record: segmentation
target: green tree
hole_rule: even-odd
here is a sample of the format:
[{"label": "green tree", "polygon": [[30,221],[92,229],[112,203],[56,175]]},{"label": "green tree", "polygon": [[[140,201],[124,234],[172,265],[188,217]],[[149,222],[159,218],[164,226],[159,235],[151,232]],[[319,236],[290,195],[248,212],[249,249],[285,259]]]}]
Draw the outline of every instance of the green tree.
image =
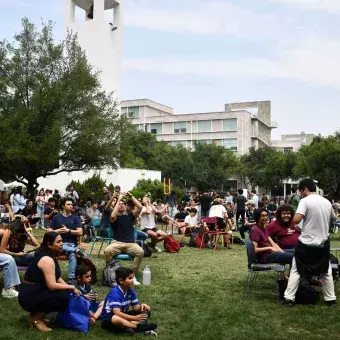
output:
[{"label": "green tree", "polygon": [[188,173],[189,183],[197,187],[200,191],[212,190],[216,190],[220,189],[222,184],[226,182],[234,173],[238,162],[237,157],[234,152],[223,147],[212,144],[207,144],[197,143],[193,152],[192,150],[192,159],[193,165],[189,174]]},{"label": "green tree", "polygon": [[237,171],[239,177],[247,187],[253,187],[258,186],[270,189],[281,184],[284,179],[291,177],[295,160],[295,154],[284,154],[281,152],[271,148],[260,148],[256,150],[251,148],[248,154],[241,156]]},{"label": "green tree", "polygon": [[294,169],[294,173],[296,177],[303,177],[307,176],[318,181],[318,185],[327,193],[331,194],[331,196],[337,199],[340,198],[340,132],[336,132],[334,135],[326,137],[320,137],[322,136],[315,137],[311,145],[302,147],[298,152],[296,165]]},{"label": "green tree", "polygon": [[17,181],[24,184],[31,194],[38,185],[37,179],[42,176],[48,176],[62,172],[83,171],[99,168],[106,166],[115,168],[119,159],[120,142],[119,135],[121,124],[113,95],[102,91],[98,73],[88,62],[84,52],[79,45],[76,36],[69,33],[63,42],[55,43],[53,36],[53,26],[51,22],[44,24],[40,31],[25,17],[22,21],[22,31],[14,36],[14,42],[0,41],[0,157],[2,165],[0,169],[0,178],[6,181]]}]

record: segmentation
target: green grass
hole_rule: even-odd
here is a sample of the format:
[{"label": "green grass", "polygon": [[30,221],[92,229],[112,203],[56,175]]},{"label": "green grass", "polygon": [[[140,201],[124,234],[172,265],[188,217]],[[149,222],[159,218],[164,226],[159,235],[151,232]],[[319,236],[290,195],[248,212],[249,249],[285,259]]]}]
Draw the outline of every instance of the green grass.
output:
[{"label": "green grass", "polygon": [[[297,339],[338,339],[340,334],[339,305],[330,308],[325,306],[322,297],[316,306],[297,306],[293,308],[282,307],[278,302],[274,275],[270,273],[260,273],[251,297],[243,298],[243,289],[247,274],[246,253],[245,248],[234,244],[233,249],[227,251],[220,246],[214,254],[211,250],[202,250],[185,247],[177,254],[160,253],[151,258],[143,259],[142,266],[149,263],[152,274],[152,285],[135,287],[140,301],[150,304],[152,308],[152,321],[158,322],[158,338],[166,340],[175,339],[254,339],[269,340],[286,338]],[[100,328],[100,322],[86,334],[60,329],[55,326],[53,332],[46,334],[28,328],[28,314],[21,309],[16,300],[7,300],[0,297],[1,324],[0,329],[0,339],[30,339],[34,340],[51,339],[62,340],[75,339],[79,340],[86,339],[90,340],[111,337],[118,340],[127,338],[108,333]],[[95,262],[100,275],[105,260],[94,256]],[[95,290],[103,297],[109,289],[106,287],[94,286]],[[67,277],[67,264],[62,263],[63,276]],[[332,246],[340,246],[340,241],[333,241]],[[335,291],[339,292],[338,282]]]}]

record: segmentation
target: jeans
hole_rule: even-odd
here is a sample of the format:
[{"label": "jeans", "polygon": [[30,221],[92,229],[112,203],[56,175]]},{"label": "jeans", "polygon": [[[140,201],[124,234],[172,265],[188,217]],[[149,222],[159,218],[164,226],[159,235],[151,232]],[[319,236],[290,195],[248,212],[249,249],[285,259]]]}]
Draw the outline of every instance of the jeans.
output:
[{"label": "jeans", "polygon": [[75,278],[75,272],[77,264],[76,255],[77,247],[75,244],[71,243],[64,243],[63,246],[62,251],[67,254],[69,263],[69,280],[74,280]]},{"label": "jeans", "polygon": [[[292,264],[287,288],[284,294],[284,298],[287,300],[295,301],[295,295],[299,286],[300,280],[300,275],[297,270],[296,263],[294,257]],[[334,290],[334,285],[331,265],[329,264],[328,272],[321,275],[321,279],[323,283],[322,288],[325,301],[331,301],[336,300],[336,296]]]},{"label": "jeans", "polygon": [[9,255],[1,253],[0,254],[0,267],[3,271],[4,288],[8,289],[9,288],[16,286],[20,284],[20,280],[15,261],[13,257]]},{"label": "jeans", "polygon": [[242,226],[244,225],[245,221],[245,210],[237,210],[236,213],[236,226],[238,230],[238,224],[240,216],[241,218]]},{"label": "jeans", "polygon": [[284,265],[287,264],[292,264],[292,260],[294,255],[293,253],[279,252],[277,252],[269,254],[266,259],[266,263],[276,263]]},{"label": "jeans", "polygon": [[143,241],[143,242],[149,237],[147,233],[137,230],[137,241]]},{"label": "jeans", "polygon": [[44,214],[45,206],[42,204],[38,204],[37,207],[37,213],[40,218],[40,226],[43,227],[44,227]]},{"label": "jeans", "polygon": [[175,206],[171,207],[170,205],[169,208],[169,216],[173,219],[175,215]]},{"label": "jeans", "polygon": [[249,226],[242,225],[239,229],[239,233],[240,233],[242,239],[244,240],[245,238],[245,232],[246,232],[250,233],[251,229],[252,229],[253,225],[249,225]]},{"label": "jeans", "polygon": [[201,217],[209,217],[209,211],[211,210],[203,210],[202,208],[201,213]]},{"label": "jeans", "polygon": [[14,256],[15,261],[17,266],[28,266],[31,261],[32,259],[33,261],[34,255],[31,253],[30,253],[25,256],[21,257]]}]

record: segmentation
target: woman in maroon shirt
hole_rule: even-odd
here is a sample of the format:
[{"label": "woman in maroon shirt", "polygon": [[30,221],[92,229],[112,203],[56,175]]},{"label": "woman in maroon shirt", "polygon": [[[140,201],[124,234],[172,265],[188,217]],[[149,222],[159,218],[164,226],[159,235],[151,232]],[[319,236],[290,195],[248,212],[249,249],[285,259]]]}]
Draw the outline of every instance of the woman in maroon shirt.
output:
[{"label": "woman in maroon shirt", "polygon": [[295,225],[293,221],[294,213],[294,209],[289,204],[284,204],[279,207],[276,212],[276,220],[270,223],[267,227],[267,229],[271,238],[276,240],[279,246],[286,252],[294,252],[297,241],[301,233],[299,229]]}]

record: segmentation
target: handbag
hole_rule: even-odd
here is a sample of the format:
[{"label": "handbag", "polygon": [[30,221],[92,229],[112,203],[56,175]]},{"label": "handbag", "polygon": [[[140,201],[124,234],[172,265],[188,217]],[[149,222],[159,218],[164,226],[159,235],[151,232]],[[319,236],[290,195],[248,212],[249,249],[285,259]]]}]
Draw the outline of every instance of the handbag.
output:
[{"label": "handbag", "polygon": [[57,315],[57,322],[64,328],[71,329],[82,332],[87,333],[89,330],[89,319],[90,301],[85,298],[86,297],[80,296],[76,297],[73,293],[70,293],[69,303],[66,312],[59,312]]}]

